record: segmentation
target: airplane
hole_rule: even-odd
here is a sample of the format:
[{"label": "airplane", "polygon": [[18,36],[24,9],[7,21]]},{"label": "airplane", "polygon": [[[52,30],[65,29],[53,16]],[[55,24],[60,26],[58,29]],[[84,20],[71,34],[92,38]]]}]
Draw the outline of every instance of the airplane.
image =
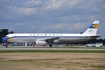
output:
[{"label": "airplane", "polygon": [[90,40],[95,39],[101,36],[97,34],[97,30],[99,25],[99,20],[95,20],[97,21],[94,21],[91,25],[84,33],[78,34],[63,33],[19,33],[9,34],[5,36],[7,37],[2,38],[2,42],[8,43],[15,42],[23,42],[27,43],[25,42],[30,43],[35,43],[35,45],[47,45],[48,43],[49,47],[52,47],[52,44],[56,43],[65,44],[72,43],[76,43]]}]

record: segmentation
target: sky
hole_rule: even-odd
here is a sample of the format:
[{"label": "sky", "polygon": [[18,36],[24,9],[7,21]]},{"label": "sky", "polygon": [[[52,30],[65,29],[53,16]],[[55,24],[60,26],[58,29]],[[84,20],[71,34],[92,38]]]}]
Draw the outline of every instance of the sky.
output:
[{"label": "sky", "polygon": [[0,29],[9,29],[9,31],[12,31],[16,33],[20,32],[27,33],[50,33],[78,33],[83,32],[96,20],[100,20],[100,22],[98,32],[102,37],[100,37],[105,39],[105,31],[104,33],[105,27],[105,0],[0,0]]}]

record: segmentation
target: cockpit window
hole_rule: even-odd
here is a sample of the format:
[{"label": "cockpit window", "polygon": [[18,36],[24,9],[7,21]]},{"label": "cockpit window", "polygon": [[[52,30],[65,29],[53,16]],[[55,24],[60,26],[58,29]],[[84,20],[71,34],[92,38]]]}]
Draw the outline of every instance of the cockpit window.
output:
[{"label": "cockpit window", "polygon": [[9,38],[9,36],[6,36],[6,38]]}]

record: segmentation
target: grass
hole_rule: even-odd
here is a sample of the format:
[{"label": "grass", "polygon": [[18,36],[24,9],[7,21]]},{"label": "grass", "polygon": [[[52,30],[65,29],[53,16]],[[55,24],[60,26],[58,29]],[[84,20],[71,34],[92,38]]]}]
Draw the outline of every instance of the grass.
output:
[{"label": "grass", "polygon": [[0,53],[18,53],[19,52],[24,53],[28,52],[29,53],[105,53],[105,50],[0,50]]},{"label": "grass", "polygon": [[[101,52],[100,55],[98,52],[97,54],[97,50],[93,51],[95,50],[3,50],[2,51],[0,54],[1,58],[0,56],[0,70],[15,70],[13,69],[18,70],[35,70],[33,69],[38,70],[82,70],[80,69],[87,70],[105,70],[105,56],[104,56],[105,54]],[[60,53],[55,54],[55,51]],[[91,54],[90,52],[94,52],[92,51],[96,52],[94,53]],[[78,51],[82,53],[77,54]],[[47,52],[51,52],[47,54],[46,54]],[[29,53],[25,53],[25,52],[29,52]],[[85,54],[83,53],[81,52],[85,52]],[[33,53],[30,53],[31,51]],[[67,52],[66,54],[64,53]],[[3,52],[5,51],[5,53]],[[9,55],[8,53],[9,51]],[[35,55],[34,53],[35,51]],[[38,55],[37,53],[38,51]],[[40,53],[41,52],[43,53]],[[75,53],[72,53],[73,52]],[[87,52],[89,53],[86,53]],[[64,55],[66,56],[63,56]]]},{"label": "grass", "polygon": [[[84,68],[84,70],[87,70],[89,67],[89,70],[91,69],[92,70],[92,69],[95,70],[100,70],[98,69],[104,70],[105,68],[105,66],[103,62],[102,65],[96,65],[95,63],[100,63],[100,61],[94,61],[94,60],[95,58],[92,59],[92,60],[88,59],[90,61],[88,63],[84,62],[80,62],[83,61],[87,61],[87,59],[86,60],[82,58],[81,61],[79,61],[73,62],[76,60],[81,60],[77,58],[78,59],[73,59],[72,61],[69,59],[63,59],[62,58],[63,62],[61,60],[57,59],[53,58],[55,59],[51,58],[53,59],[29,59],[15,60],[10,60],[0,59],[0,64],[3,64],[1,65],[0,66],[1,67],[3,67],[0,69],[7,70],[15,70],[13,69],[18,70],[30,70],[28,69],[32,70],[30,69],[33,68],[37,70],[36,67],[38,67],[38,70],[39,70],[40,67],[40,69],[41,70],[41,68],[45,68],[47,69],[46,70],[52,68],[56,68],[56,70],[60,68],[60,69],[65,70],[65,69],[61,69],[63,68],[67,68],[66,69],[67,70],[74,70],[72,69],[77,70],[78,70],[82,68]],[[93,61],[95,62],[93,64],[92,61]],[[70,61],[65,61],[68,60]],[[45,70],[45,69],[42,69],[44,70]],[[8,67],[5,67],[6,66]]]},{"label": "grass", "polygon": [[90,67],[101,68],[105,68],[105,66],[103,65],[93,65]]}]

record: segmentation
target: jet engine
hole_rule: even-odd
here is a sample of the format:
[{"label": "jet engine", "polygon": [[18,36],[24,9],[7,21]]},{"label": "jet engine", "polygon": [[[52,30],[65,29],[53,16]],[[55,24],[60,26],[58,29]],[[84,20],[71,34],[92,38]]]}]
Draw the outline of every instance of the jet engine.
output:
[{"label": "jet engine", "polygon": [[36,41],[36,45],[39,45],[44,46],[48,43],[45,41]]}]

